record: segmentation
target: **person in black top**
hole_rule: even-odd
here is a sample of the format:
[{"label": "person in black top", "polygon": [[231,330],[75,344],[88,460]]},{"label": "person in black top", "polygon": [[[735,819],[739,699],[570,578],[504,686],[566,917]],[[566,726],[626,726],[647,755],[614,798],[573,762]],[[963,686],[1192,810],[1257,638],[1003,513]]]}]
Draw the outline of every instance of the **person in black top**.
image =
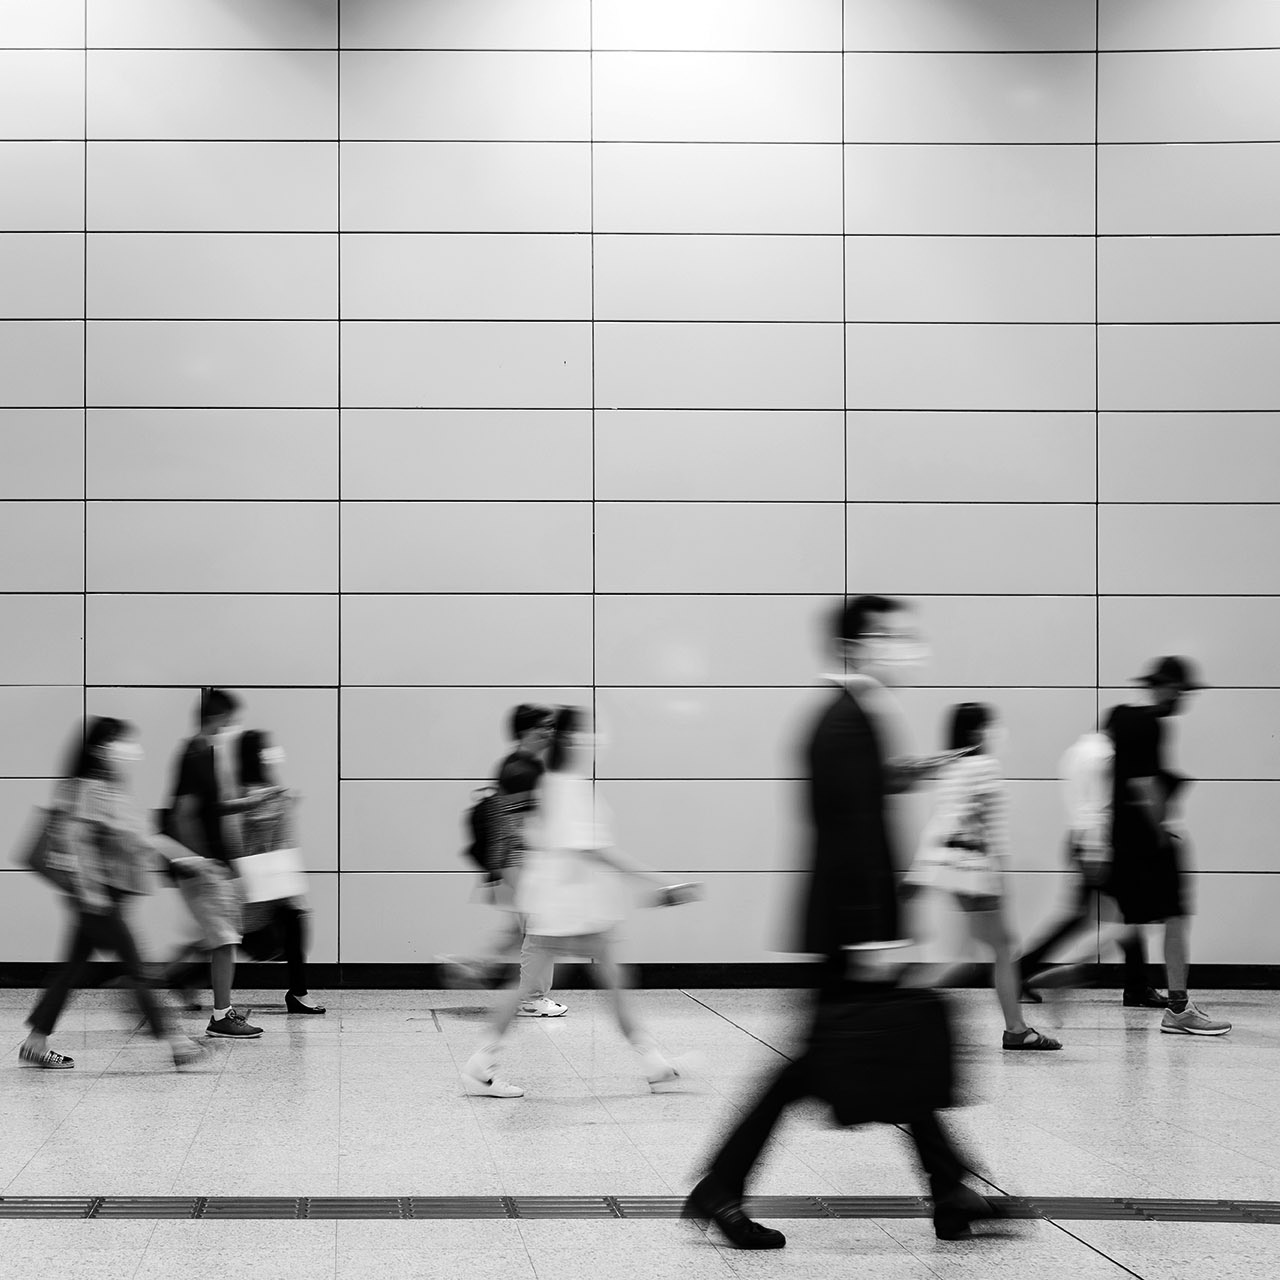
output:
[{"label": "person in black top", "polygon": [[1189,780],[1168,769],[1164,757],[1164,721],[1184,708],[1187,693],[1205,687],[1197,682],[1186,659],[1172,656],[1159,659],[1141,679],[1151,699],[1145,704],[1114,707],[1105,724],[1115,749],[1111,837],[1112,861],[1107,891],[1114,897],[1126,924],[1163,923],[1169,995],[1160,1030],[1167,1033],[1217,1036],[1230,1031],[1231,1023],[1210,1019],[1188,999],[1188,905],[1185,899],[1183,862],[1184,840],[1174,826],[1175,802]]},{"label": "person in black top", "polygon": [[[895,752],[892,740],[896,710],[884,686],[895,682],[901,668],[918,661],[922,647],[909,630],[909,615],[901,602],[876,595],[854,598],[836,614],[834,638],[844,671],[831,678],[839,687],[813,726],[805,751],[806,807],[810,830],[810,871],[798,949],[817,956],[818,1017],[824,1007],[838,1002],[865,1008],[894,986],[898,975],[886,959],[889,949],[908,945],[901,919],[892,835],[885,806],[888,794],[908,790],[965,751],[916,760]],[[784,1234],[747,1218],[742,1206],[746,1181],[786,1107],[819,1091],[816,1066],[808,1051],[781,1069],[722,1144],[685,1203],[684,1216],[714,1220],[731,1243],[746,1250],[784,1247]],[[908,1128],[932,1191],[935,1229],[940,1238],[955,1239],[968,1234],[971,1221],[996,1215],[997,1208],[962,1182],[965,1170],[935,1112],[922,1108],[912,1115]]]}]

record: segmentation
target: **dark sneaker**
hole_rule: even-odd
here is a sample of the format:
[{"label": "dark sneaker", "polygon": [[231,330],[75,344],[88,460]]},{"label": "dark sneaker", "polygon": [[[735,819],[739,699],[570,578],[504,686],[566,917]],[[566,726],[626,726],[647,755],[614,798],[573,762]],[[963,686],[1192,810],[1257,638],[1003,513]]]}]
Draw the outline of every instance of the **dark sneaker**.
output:
[{"label": "dark sneaker", "polygon": [[226,1038],[255,1038],[262,1035],[264,1029],[249,1024],[245,1018],[233,1007],[226,1016],[220,1019],[211,1018],[206,1029],[206,1034],[211,1037]]},{"label": "dark sneaker", "polygon": [[1153,988],[1148,987],[1144,989],[1125,989],[1123,996],[1123,1007],[1134,1008],[1163,1009],[1168,1008],[1168,999]]}]

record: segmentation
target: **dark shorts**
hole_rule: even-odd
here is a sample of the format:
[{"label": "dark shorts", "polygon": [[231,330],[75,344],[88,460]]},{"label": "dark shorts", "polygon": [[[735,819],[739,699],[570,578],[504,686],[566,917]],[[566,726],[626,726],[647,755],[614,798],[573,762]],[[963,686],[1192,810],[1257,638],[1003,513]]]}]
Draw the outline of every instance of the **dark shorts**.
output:
[{"label": "dark shorts", "polygon": [[1190,906],[1185,890],[1182,842],[1175,838],[1160,846],[1135,828],[1127,830],[1117,822],[1117,835],[1110,872],[1105,891],[1115,899],[1125,924],[1140,924],[1158,922],[1190,914]]},{"label": "dark shorts", "polygon": [[1000,909],[1003,899],[998,895],[984,894],[954,894],[953,898],[963,912],[976,913],[994,911]]}]

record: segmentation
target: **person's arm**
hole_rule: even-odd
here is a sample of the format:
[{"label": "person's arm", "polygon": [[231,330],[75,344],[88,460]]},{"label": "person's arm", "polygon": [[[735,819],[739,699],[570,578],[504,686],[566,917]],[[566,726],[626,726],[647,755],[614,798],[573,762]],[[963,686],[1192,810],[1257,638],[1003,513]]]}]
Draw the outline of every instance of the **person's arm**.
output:
[{"label": "person's arm", "polygon": [[1135,777],[1130,780],[1131,794],[1139,810],[1159,833],[1164,833],[1167,809],[1163,792],[1155,776]]},{"label": "person's arm", "polygon": [[934,779],[950,764],[970,754],[969,748],[927,756],[899,756],[885,762],[886,793],[899,794],[916,788],[923,782]]},{"label": "person's arm", "polygon": [[285,794],[288,789],[281,785],[257,788],[241,797],[220,801],[221,812],[225,815],[239,814],[253,810]]}]

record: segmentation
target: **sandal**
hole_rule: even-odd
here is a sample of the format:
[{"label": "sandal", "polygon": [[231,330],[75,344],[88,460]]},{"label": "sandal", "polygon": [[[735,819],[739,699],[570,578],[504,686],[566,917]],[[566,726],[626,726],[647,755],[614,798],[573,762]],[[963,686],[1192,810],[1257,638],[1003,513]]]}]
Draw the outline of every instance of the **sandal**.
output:
[{"label": "sandal", "polygon": [[1062,1048],[1062,1043],[1051,1037],[1044,1035],[1035,1029],[1030,1027],[1020,1035],[1006,1031],[1003,1033],[1002,1048],[1006,1050],[1058,1050]]},{"label": "sandal", "polygon": [[19,1049],[20,1060],[43,1069],[60,1070],[74,1068],[74,1062],[71,1057],[50,1049],[40,1052],[34,1050],[23,1044]]}]

